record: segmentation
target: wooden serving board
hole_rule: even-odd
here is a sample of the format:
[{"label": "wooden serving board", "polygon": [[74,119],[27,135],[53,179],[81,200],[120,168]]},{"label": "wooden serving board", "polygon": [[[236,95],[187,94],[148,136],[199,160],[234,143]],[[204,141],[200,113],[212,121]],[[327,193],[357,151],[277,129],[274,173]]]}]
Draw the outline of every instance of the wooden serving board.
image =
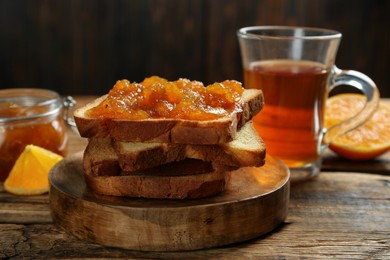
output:
[{"label": "wooden serving board", "polygon": [[264,167],[256,168],[244,168],[230,173],[230,179],[226,189],[223,193],[207,199],[185,200],[168,200],[127,198],[97,195],[88,189],[84,180],[82,168],[82,154],[80,153],[63,160],[53,168],[49,175],[50,187],[50,204],[53,221],[67,232],[81,239],[107,246],[146,251],[176,251],[200,249],[225,245],[248,240],[258,237],[272,230],[285,220],[288,206],[290,185],[288,168],[282,163],[268,156]]}]

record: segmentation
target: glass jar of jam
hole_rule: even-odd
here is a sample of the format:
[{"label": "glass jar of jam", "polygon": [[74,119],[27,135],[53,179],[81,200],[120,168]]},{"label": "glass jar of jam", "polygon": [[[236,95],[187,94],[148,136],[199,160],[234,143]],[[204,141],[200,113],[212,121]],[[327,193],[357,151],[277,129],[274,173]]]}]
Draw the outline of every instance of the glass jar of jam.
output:
[{"label": "glass jar of jam", "polygon": [[25,88],[17,88],[13,89],[6,89],[0,90],[0,183],[6,179],[16,160],[28,144],[33,144],[47,149],[64,156],[67,152],[68,138],[66,132],[67,128],[64,119],[64,103],[59,94],[53,91],[43,89]]}]

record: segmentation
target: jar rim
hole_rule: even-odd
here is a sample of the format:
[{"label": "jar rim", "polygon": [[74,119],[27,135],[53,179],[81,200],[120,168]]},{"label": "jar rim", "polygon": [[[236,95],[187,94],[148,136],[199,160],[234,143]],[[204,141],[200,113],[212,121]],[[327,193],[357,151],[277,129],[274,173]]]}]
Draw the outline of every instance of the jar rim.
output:
[{"label": "jar rim", "polygon": [[[63,105],[60,96],[57,92],[51,90],[38,88],[13,88],[9,89],[0,90],[0,123],[4,123],[18,121],[47,117],[53,115],[58,114]],[[22,113],[17,113],[17,111],[25,111]]]}]

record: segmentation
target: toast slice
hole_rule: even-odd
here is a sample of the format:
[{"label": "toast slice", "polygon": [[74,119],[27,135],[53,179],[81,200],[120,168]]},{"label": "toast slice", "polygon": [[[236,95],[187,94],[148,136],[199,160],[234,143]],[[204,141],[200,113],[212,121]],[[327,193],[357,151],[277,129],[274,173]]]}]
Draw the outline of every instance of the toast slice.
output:
[{"label": "toast slice", "polygon": [[91,118],[85,115],[86,111],[101,103],[106,98],[106,94],[74,112],[74,118],[79,132],[82,137],[89,138],[111,138],[118,141],[131,142],[148,142],[190,144],[220,144],[228,142],[236,138],[237,130],[261,110],[264,104],[264,98],[261,90],[253,89],[245,89],[242,95],[243,108],[242,112],[234,112],[228,116],[215,120],[210,120],[202,121],[164,118],[154,119],[132,120]]},{"label": "toast slice", "polygon": [[83,168],[85,173],[89,176],[115,176],[120,175],[121,169],[119,164],[118,157],[112,145],[110,139],[106,139],[94,138],[95,139],[90,139],[86,148],[84,151],[83,162]]},{"label": "toast slice", "polygon": [[[253,166],[257,167],[261,166],[265,163],[266,147],[263,141],[257,133],[253,125],[252,121],[248,121],[237,133],[236,139],[232,141],[223,144],[209,145],[192,145],[161,143],[140,143],[111,141],[118,158],[120,168],[126,171],[130,172],[160,165],[175,161],[179,161],[186,158],[197,159],[205,161],[211,161],[218,164],[236,167]],[[96,141],[91,139],[92,144]],[[90,152],[94,152],[91,148]],[[108,142],[106,145],[110,145]]]},{"label": "toast slice", "polygon": [[88,186],[95,192],[102,195],[136,197],[166,199],[188,199],[203,198],[211,196],[221,192],[225,189],[227,174],[222,170],[217,170],[213,168],[212,163],[191,159],[186,159],[179,162],[174,162],[141,171],[138,171],[130,175],[120,173],[119,171],[117,176],[95,176],[87,169],[85,172],[85,179]]},{"label": "toast slice", "polygon": [[229,166],[233,168],[248,166],[253,166],[257,167],[261,166],[265,163],[266,147],[263,141],[257,133],[251,121],[243,126],[237,134],[237,138],[230,142],[219,145],[189,145],[162,143],[142,143],[120,142],[105,138],[91,138],[84,153],[85,169],[94,176],[111,175],[118,175],[118,171],[124,171],[132,175],[135,171],[153,167],[175,161],[179,161],[188,158],[214,162],[216,164]]}]

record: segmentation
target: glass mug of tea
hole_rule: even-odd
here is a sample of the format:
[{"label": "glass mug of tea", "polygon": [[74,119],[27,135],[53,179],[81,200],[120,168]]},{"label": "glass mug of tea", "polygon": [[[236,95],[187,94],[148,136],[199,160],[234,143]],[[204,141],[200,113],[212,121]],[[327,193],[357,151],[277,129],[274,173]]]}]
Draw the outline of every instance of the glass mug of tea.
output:
[{"label": "glass mug of tea", "polygon": [[[253,119],[255,127],[267,146],[267,154],[280,159],[290,168],[292,181],[306,180],[318,174],[321,166],[321,155],[329,143],[335,138],[364,123],[376,109],[379,99],[379,92],[374,82],[365,75],[359,72],[350,70],[340,70],[335,65],[336,54],[342,35],[336,31],[325,29],[301,27],[277,26],[255,26],[242,28],[237,33],[239,42],[244,73],[244,87],[262,89],[265,100],[265,105],[261,112]],[[328,129],[324,129],[323,123],[326,100],[331,90],[340,85],[351,85],[367,96],[367,100],[364,109],[354,117]]]}]

